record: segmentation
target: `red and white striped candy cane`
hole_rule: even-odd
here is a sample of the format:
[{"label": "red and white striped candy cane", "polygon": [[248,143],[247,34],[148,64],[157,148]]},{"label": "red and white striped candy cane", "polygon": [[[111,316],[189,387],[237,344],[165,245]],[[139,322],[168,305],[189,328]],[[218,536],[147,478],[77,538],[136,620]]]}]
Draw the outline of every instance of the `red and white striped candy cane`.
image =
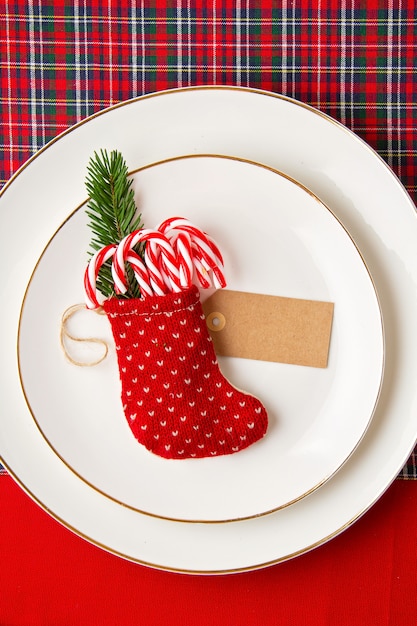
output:
[{"label": "red and white striped candy cane", "polygon": [[176,253],[170,241],[159,231],[155,230],[148,238],[145,248],[144,256],[146,265],[150,268],[155,275],[162,278],[165,286],[164,293],[177,292],[181,292],[180,269]]},{"label": "red and white striped candy cane", "polygon": [[[130,234],[121,241],[114,256],[112,269],[114,281],[120,293],[125,293],[127,286],[125,274],[125,262],[128,256],[134,247],[140,243],[145,243],[144,260],[147,269],[149,280],[155,295],[163,295],[169,291],[180,291],[179,275],[179,271],[174,250],[166,237],[158,231],[149,229],[141,229]],[[161,267],[162,263],[165,271],[162,272]]]},{"label": "red and white striped candy cane", "polygon": [[194,253],[193,262],[196,276],[199,283],[203,289],[208,289],[212,286],[210,274],[209,273],[199,257]]},{"label": "red and white striped candy cane", "polygon": [[[127,282],[125,264],[127,257],[134,252],[132,248],[139,243],[140,243],[144,233],[144,229],[134,231],[125,237],[119,244],[113,259],[112,269],[113,279],[116,287],[119,293],[125,293],[128,287]],[[146,266],[147,276],[150,286],[154,281],[151,280],[151,273],[150,268]]]},{"label": "red and white striped candy cane", "polygon": [[174,243],[179,265],[181,286],[184,288],[189,288],[192,284],[194,267],[193,262],[193,257],[191,239],[187,233],[179,232]]},{"label": "red and white striped candy cane", "polygon": [[207,246],[206,242],[200,239],[197,242],[195,238],[193,242],[194,257],[198,259],[206,270],[209,272],[211,271],[213,275],[212,278],[213,285],[217,288],[222,288],[226,286],[226,282],[223,271],[223,264],[221,256],[219,257],[216,253],[212,253],[211,248]]},{"label": "red and white striped candy cane", "polygon": [[142,296],[150,296],[154,295],[154,293],[150,282],[150,278],[149,273],[143,261],[140,256],[133,251],[131,251],[126,258],[126,261],[129,262],[133,270],[135,278],[138,283],[140,290]]},{"label": "red and white striped candy cane", "polygon": [[[129,263],[132,268],[142,296],[163,295],[172,292],[179,292],[190,287],[195,276],[203,288],[215,287],[221,288],[226,286],[222,256],[214,240],[183,217],[175,217],[166,220],[159,225],[157,229],[140,229],[129,234],[118,244],[112,244],[105,246],[92,257],[85,272],[84,279],[85,297],[88,308],[98,308],[100,304],[97,297],[97,278],[101,267],[108,259],[113,258],[111,269],[116,293],[125,294],[128,288],[125,263]],[[134,247],[144,243],[143,259],[135,252]]]},{"label": "red and white striped candy cane", "polygon": [[[174,239],[178,236],[178,232],[187,233],[191,240],[191,256],[195,265],[198,278],[203,287],[207,288],[207,280],[206,276],[207,272],[211,271],[213,275],[213,283],[215,287],[220,288],[227,286],[224,274],[223,259],[220,250],[212,238],[192,224],[189,220],[181,217],[174,217],[166,220],[159,225],[157,229],[162,232],[170,239]],[[202,271],[202,264],[206,271]]]},{"label": "red and white striped candy cane", "polygon": [[112,274],[117,294],[118,293],[122,294],[126,293],[128,286],[125,271],[125,262],[127,257],[131,251],[131,247],[130,243],[132,239],[139,231],[134,231],[128,235],[118,244],[116,252],[113,259],[112,268]]},{"label": "red and white striped candy cane", "polygon": [[[175,257],[175,272],[169,273],[174,268],[167,265],[166,260],[162,255],[160,259],[159,267],[165,278],[165,282],[172,291],[177,292],[190,287],[192,285],[193,271],[193,266],[191,240],[188,234],[183,232],[175,232],[169,237],[169,241],[173,249]],[[155,245],[152,241],[149,248],[151,252],[155,250]]]},{"label": "red and white striped candy cane", "polygon": [[93,255],[88,264],[84,274],[84,289],[87,308],[92,309],[98,308],[101,306],[97,298],[97,292],[96,285],[97,279],[100,269],[104,263],[114,255],[117,248],[117,244],[111,244],[102,248]]}]

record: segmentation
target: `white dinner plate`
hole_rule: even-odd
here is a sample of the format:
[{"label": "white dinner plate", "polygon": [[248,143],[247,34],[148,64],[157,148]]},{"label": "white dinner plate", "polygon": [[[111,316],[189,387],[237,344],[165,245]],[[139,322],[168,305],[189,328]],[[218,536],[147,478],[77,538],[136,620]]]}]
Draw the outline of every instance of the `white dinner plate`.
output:
[{"label": "white dinner plate", "polygon": [[[83,300],[82,280],[91,236],[84,204],[55,233],[37,264],[24,301],[19,338],[20,375],[29,408],[42,433],[61,459],[89,484],[115,500],[142,512],[167,518],[194,521],[228,521],[262,515],[294,502],[322,485],[346,461],[366,431],[376,405],[383,373],[383,338],[381,313],[372,280],[354,243],[340,223],[315,195],[290,179],[266,167],[231,158],[200,155],[162,162],[134,173],[133,186],[145,226],[153,228],[169,216],[183,215],[214,237],[223,253],[229,289],[247,292],[331,302],[335,304],[328,367],[317,368],[226,357],[219,357],[221,370],[234,385],[259,397],[267,409],[269,422],[267,437],[237,454],[213,458],[174,461],[157,457],[135,441],[123,413],[116,356],[113,348],[107,362],[92,368],[74,366],[64,358],[57,330],[64,309]],[[105,317],[90,313],[72,322],[78,337],[100,336],[113,346],[110,325]],[[155,419],[159,425],[158,406],[155,401]],[[58,282],[65,288],[50,289]],[[211,292],[202,292],[202,301]]]},{"label": "white dinner plate", "polygon": [[[0,211],[4,273],[2,279],[3,312],[1,330],[1,393],[3,410],[0,421],[1,458],[14,477],[43,508],[79,535],[119,556],[156,567],[185,572],[222,573],[253,569],[286,560],[324,543],[348,527],[379,498],[398,474],[413,449],[417,436],[417,262],[416,257],[417,223],[415,207],[400,182],[377,154],[346,128],[316,110],[288,98],[264,92],[235,88],[208,87],[168,91],[133,100],[102,112],[70,129],[31,158],[3,190]],[[27,407],[18,375],[17,344],[20,310],[31,274],[47,241],[85,197],[83,178],[90,154],[99,148],[120,149],[133,169],[177,155],[199,153],[228,154],[266,164],[286,173],[312,190],[337,216],[355,240],[373,277],[384,318],[385,344],[385,364],[383,385],[374,416],[359,446],[335,476],[306,498],[267,516],[223,524],[206,524],[169,521],[142,514],[109,499],[85,483],[61,461],[42,436]],[[52,289],[65,290],[60,281]],[[51,294],[44,292],[45,308]],[[46,211],[48,219],[40,219]]]}]

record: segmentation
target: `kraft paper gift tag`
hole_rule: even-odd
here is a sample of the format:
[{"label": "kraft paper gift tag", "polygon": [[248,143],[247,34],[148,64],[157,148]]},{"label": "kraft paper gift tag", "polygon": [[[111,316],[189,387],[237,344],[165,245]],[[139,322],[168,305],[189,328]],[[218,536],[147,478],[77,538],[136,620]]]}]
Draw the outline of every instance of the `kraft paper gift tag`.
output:
[{"label": "kraft paper gift tag", "polygon": [[334,307],[334,303],[266,295],[221,289],[216,292],[203,303],[203,308],[206,318],[208,328],[218,355],[284,363],[322,368],[327,367]]}]

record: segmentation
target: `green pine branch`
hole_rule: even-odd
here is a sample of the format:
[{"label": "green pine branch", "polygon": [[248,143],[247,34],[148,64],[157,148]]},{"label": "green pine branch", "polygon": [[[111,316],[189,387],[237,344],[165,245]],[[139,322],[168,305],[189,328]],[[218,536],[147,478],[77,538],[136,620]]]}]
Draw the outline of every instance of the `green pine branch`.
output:
[{"label": "green pine branch", "polygon": [[[89,254],[92,255],[98,250],[109,244],[118,243],[129,233],[142,227],[141,215],[137,216],[137,212],[132,185],[132,179],[129,179],[127,165],[121,153],[115,150],[109,153],[105,150],[101,150],[99,154],[95,152],[87,167],[87,174],[85,183],[89,198],[86,212],[90,220],[89,224],[92,234]],[[97,288],[106,297],[111,297],[115,295],[113,279],[111,273],[111,258],[101,267],[97,280]],[[135,298],[140,297],[140,290],[134,277],[132,268],[127,264],[128,291],[123,296],[129,298]],[[141,250],[139,246],[135,251],[141,255]]]}]

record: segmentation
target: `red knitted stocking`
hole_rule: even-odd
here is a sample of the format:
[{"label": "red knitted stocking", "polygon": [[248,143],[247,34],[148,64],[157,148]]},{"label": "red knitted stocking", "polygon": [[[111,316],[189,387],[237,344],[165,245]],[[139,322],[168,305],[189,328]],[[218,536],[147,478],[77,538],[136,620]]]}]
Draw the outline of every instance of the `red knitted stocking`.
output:
[{"label": "red knitted stocking", "polygon": [[247,447],[264,436],[267,428],[267,414],[259,400],[235,388],[225,379],[220,371],[201,305],[198,288],[193,287],[185,291],[140,299],[108,299],[103,306],[111,324],[116,346],[122,389],[123,408],[130,427],[137,440],[153,453],[166,458],[177,459],[231,454]]}]

